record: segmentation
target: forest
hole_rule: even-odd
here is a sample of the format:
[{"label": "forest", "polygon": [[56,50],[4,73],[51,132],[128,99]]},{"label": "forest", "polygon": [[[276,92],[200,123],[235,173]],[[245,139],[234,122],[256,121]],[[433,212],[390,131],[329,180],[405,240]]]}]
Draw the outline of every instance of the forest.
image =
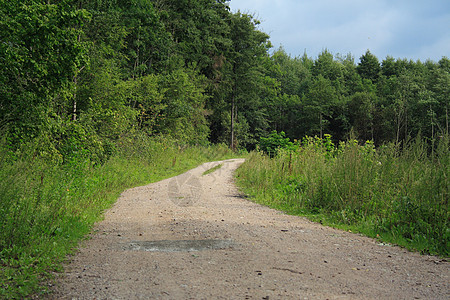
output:
[{"label": "forest", "polygon": [[438,62],[428,61],[424,62],[388,57],[381,61],[368,50],[357,62],[351,54],[335,55],[325,50],[314,59],[306,55],[292,58],[282,48],[272,51],[269,36],[258,30],[259,22],[250,15],[231,12],[226,1],[151,1],[128,1],[10,1],[2,6],[0,84],[0,125],[13,151],[29,141],[41,144],[39,152],[53,158],[67,159],[77,149],[99,163],[108,159],[119,139],[138,130],[149,136],[163,135],[187,144],[227,143],[232,148],[254,149],[260,137],[268,135],[272,130],[283,131],[292,139],[329,133],[335,141],[346,139],[352,129],[359,140],[373,140],[377,146],[390,141],[398,142],[420,134],[431,141],[448,132],[449,79],[450,61],[445,56]]},{"label": "forest", "polygon": [[[429,60],[425,62],[389,57],[379,59],[368,50],[357,59],[351,54],[334,54],[325,49],[314,58],[306,54],[294,58],[281,48],[273,49],[269,35],[259,29],[260,22],[251,15],[231,11],[227,0],[23,0],[12,0],[0,4],[0,225],[1,297],[19,297],[40,291],[40,283],[69,251],[71,246],[51,247],[63,239],[75,240],[87,232],[86,222],[92,224],[104,208],[111,204],[120,189],[169,176],[202,161],[231,156],[261,148],[261,142],[278,133],[292,142],[315,136],[335,144],[351,139],[363,142],[370,141],[376,148],[392,143],[406,147],[409,141],[418,137],[433,151],[442,140],[449,139],[450,60],[444,56],[437,62]],[[444,192],[444,234],[448,244],[448,184]],[[96,204],[97,191],[114,191],[103,204]],[[149,175],[144,167],[162,170],[158,176]],[[40,248],[33,244],[37,240],[49,242]],[[182,157],[187,161],[193,156],[198,156],[198,160],[181,163]],[[105,178],[105,172],[116,174],[118,178]],[[444,171],[444,186],[448,181],[448,170]],[[73,233],[74,223],[83,228]],[[26,235],[35,236],[35,240],[25,240]],[[87,215],[80,211],[94,209]],[[134,174],[120,172],[133,169]]]}]

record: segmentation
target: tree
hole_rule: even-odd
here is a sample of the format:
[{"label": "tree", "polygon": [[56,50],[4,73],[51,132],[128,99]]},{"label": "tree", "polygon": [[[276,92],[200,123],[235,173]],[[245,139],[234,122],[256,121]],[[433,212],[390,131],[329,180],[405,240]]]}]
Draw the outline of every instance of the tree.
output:
[{"label": "tree", "polygon": [[170,136],[176,140],[193,144],[206,144],[209,133],[209,128],[205,117],[206,113],[204,108],[207,97],[204,92],[204,88],[206,84],[206,77],[199,75],[193,70],[187,70],[180,69],[163,75],[159,83],[161,89],[164,96],[162,103],[164,106],[160,113],[162,117],[156,124],[158,127],[158,132]]},{"label": "tree", "polygon": [[160,0],[158,1],[153,1],[159,10],[168,32],[171,36],[174,44],[168,56],[178,56],[188,65],[192,65],[197,67],[201,73],[211,79],[216,75],[217,65],[221,61],[224,54],[231,44],[229,37],[229,26],[228,22],[229,14],[228,0]]},{"label": "tree", "polygon": [[358,92],[353,95],[351,99],[348,103],[348,110],[350,118],[350,122],[357,135],[360,139],[365,141],[370,140],[374,140],[374,114],[376,99],[375,93],[366,91],[364,92]]},{"label": "tree", "polygon": [[124,1],[121,6],[123,22],[127,29],[128,33],[125,39],[126,47],[123,49],[128,60],[127,66],[132,78],[138,78],[150,74],[155,71],[159,71],[164,70],[165,65],[168,58],[170,46],[170,38],[158,14],[154,8],[151,0],[134,0],[130,1]]},{"label": "tree", "polygon": [[[232,41],[232,46],[226,57],[229,63],[230,87],[230,147],[236,150],[238,136],[235,135],[235,124],[238,119],[239,108],[242,108],[242,113],[252,129],[254,133],[262,133],[257,131],[265,130],[267,126],[266,121],[259,96],[259,88],[263,78],[263,59],[271,45],[268,41],[268,35],[256,29],[259,22],[249,15],[238,13],[232,15],[230,21],[230,37]],[[255,145],[257,141],[256,138],[251,136],[244,144]]]},{"label": "tree", "polygon": [[383,60],[381,66],[381,74],[389,78],[390,77],[394,75],[398,77],[399,73],[398,67],[394,58],[390,56],[387,56],[386,59]]},{"label": "tree", "polygon": [[351,96],[357,92],[361,92],[364,88],[363,89],[362,79],[358,72],[354,60],[353,55],[349,54],[343,57],[337,57],[342,65],[343,78],[343,82],[341,90],[343,95],[347,97]]},{"label": "tree", "polygon": [[19,141],[26,136],[35,136],[42,131],[49,117],[66,118],[71,110],[70,100],[73,95],[73,79],[78,73],[85,60],[86,45],[79,40],[83,23],[88,19],[88,13],[70,6],[68,1],[58,1],[56,5],[53,1],[32,1],[7,1],[0,6],[0,125],[7,125]]},{"label": "tree", "polygon": [[[437,68],[432,69],[430,73],[429,80],[430,85],[428,90],[429,92],[428,102],[424,101],[422,103],[427,106],[428,115],[430,120],[430,126],[433,132],[429,135],[433,138],[434,136],[435,128],[441,135],[449,133],[450,85],[450,61],[444,57],[438,63]],[[424,107],[422,111],[426,110]]]},{"label": "tree", "polygon": [[319,55],[317,59],[316,59],[312,68],[312,74],[316,77],[320,75],[327,79],[336,84],[337,81],[341,81],[343,76],[343,67],[339,62],[335,61],[333,55],[327,50],[323,50]]},{"label": "tree", "polygon": [[377,57],[373,55],[368,49],[365,54],[361,56],[360,61],[357,67],[357,70],[360,76],[364,79],[368,79],[372,80],[372,82],[376,83],[380,73],[381,69],[380,64]]},{"label": "tree", "polygon": [[319,134],[320,138],[323,138],[324,131],[326,130],[329,122],[328,118],[332,116],[332,107],[338,100],[336,91],[330,80],[325,78],[321,75],[318,75],[314,80],[309,91],[305,96],[303,103],[304,111],[306,120],[305,120],[310,127],[307,133],[309,135]]}]

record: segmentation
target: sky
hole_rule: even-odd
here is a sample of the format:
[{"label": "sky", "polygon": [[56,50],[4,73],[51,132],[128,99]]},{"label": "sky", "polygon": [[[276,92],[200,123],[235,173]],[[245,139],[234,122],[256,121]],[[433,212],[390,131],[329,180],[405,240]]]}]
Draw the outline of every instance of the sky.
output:
[{"label": "sky", "polygon": [[305,52],[309,57],[316,58],[322,51],[326,49],[335,55],[346,55],[350,53],[358,63],[360,57],[368,50],[381,61],[388,56],[404,59],[420,60],[424,62],[429,59],[437,62],[444,56],[450,58],[450,0],[230,0],[229,5],[233,13],[239,11],[252,15],[261,22],[259,29],[268,34],[275,50],[282,46],[286,52],[293,57],[302,56]]}]

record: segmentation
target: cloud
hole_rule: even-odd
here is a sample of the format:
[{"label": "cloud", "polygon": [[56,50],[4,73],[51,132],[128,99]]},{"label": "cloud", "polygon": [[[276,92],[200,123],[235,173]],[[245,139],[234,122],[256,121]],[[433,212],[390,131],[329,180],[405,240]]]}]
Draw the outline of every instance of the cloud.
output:
[{"label": "cloud", "polygon": [[442,0],[431,0],[427,1],[413,0],[399,0],[395,1],[385,0],[370,1],[348,0],[337,1],[333,0],[232,0],[230,5],[233,10],[240,9],[244,12],[254,13],[255,17],[262,21],[261,29],[270,35],[272,43],[277,47],[282,44],[287,52],[295,56],[302,55],[305,49],[310,56],[317,56],[325,47],[333,53],[347,54],[349,52],[358,57],[368,49],[382,60],[388,55],[401,58],[405,57],[424,60],[428,58],[437,60],[448,52],[449,47],[447,43],[449,39],[448,29],[450,22],[450,1]]}]

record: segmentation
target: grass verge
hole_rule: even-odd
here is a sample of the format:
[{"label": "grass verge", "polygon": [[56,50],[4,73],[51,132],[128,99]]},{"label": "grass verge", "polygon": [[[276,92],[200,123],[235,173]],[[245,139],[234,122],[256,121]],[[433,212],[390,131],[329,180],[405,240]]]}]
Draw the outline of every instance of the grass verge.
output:
[{"label": "grass verge", "polygon": [[220,165],[216,165],[216,166],[209,169],[204,172],[203,172],[202,176],[204,176],[210,174],[219,169],[224,165],[222,164],[218,164]]},{"label": "grass verge", "polygon": [[60,164],[28,155],[12,160],[3,150],[0,159],[0,299],[18,299],[41,296],[48,290],[45,285],[55,272],[62,270],[62,263],[64,259],[90,231],[94,223],[100,220],[105,209],[111,207],[123,190],[174,176],[205,162],[236,157],[224,146],[194,147],[180,147],[166,140],[140,140],[127,143],[119,148],[117,153],[101,166],[96,166],[81,156],[74,155],[70,161]]},{"label": "grass verge", "polygon": [[236,172],[238,186],[254,201],[291,214],[305,216],[314,221],[347,230],[359,232],[382,241],[399,245],[411,250],[448,257],[450,245],[449,181],[450,159],[448,137],[443,137],[436,149],[431,150],[425,142],[419,139],[412,141],[401,148],[397,145],[391,144],[376,150],[370,142],[362,146],[355,141],[343,143],[338,147],[332,147],[320,139],[312,140],[292,151],[281,151],[273,158],[259,152],[251,153],[244,164]]}]

